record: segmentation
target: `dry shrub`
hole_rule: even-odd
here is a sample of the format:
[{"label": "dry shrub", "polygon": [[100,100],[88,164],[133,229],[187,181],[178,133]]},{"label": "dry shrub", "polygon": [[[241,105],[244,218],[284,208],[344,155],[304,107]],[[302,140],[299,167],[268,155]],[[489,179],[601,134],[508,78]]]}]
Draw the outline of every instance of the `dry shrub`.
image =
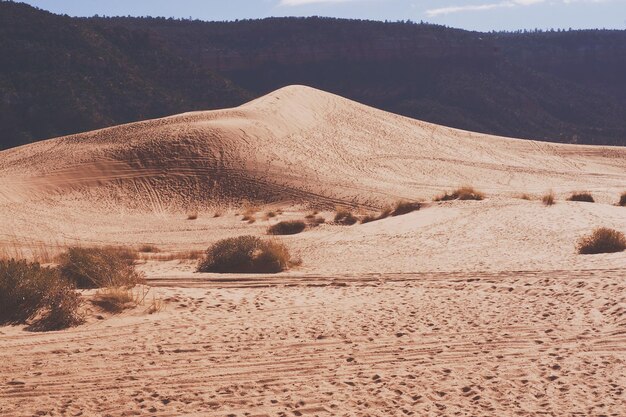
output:
[{"label": "dry shrub", "polygon": [[476,190],[470,186],[464,186],[455,190],[450,193],[447,193],[442,196],[435,198],[435,201],[465,200],[475,200],[479,201],[484,199],[485,197],[484,193]]},{"label": "dry shrub", "polygon": [[532,200],[532,196],[526,193],[522,193],[522,194],[517,195],[517,198],[524,200]]},{"label": "dry shrub", "polygon": [[588,254],[611,253],[620,252],[626,250],[626,236],[621,232],[611,229],[602,227],[596,229],[589,235],[582,237],[579,241],[577,247],[578,253],[583,254]]},{"label": "dry shrub", "polygon": [[273,218],[277,216],[276,212],[272,211],[270,211],[266,213],[266,217],[269,218]]},{"label": "dry shrub", "polygon": [[217,218],[221,216],[222,214],[222,213],[218,211],[214,213],[213,218]]},{"label": "dry shrub", "polygon": [[626,192],[625,192],[621,194],[620,199],[618,203],[619,206],[626,207]]},{"label": "dry shrub", "polygon": [[335,215],[334,220],[335,223],[339,225],[351,225],[355,224],[358,220],[352,213],[346,210],[338,210]]},{"label": "dry shrub", "polygon": [[197,270],[199,272],[238,273],[274,273],[282,271],[288,268],[290,264],[290,256],[287,248],[282,244],[277,242],[264,240],[257,237],[248,235],[220,240],[207,249],[205,256],[199,263]]},{"label": "dry shrub", "polygon": [[556,200],[555,194],[551,191],[542,196],[541,200],[543,204],[547,206],[551,206],[555,204]]},{"label": "dry shrub", "polygon": [[138,305],[138,301],[130,288],[122,288],[112,287],[99,290],[95,295],[91,302],[102,309],[110,313],[119,313],[126,309],[133,308]]},{"label": "dry shrub", "polygon": [[198,213],[196,212],[192,212],[187,215],[187,220],[196,220],[198,217]]},{"label": "dry shrub", "polygon": [[308,221],[307,222],[310,227],[316,227],[326,222],[325,218],[321,216],[309,215],[304,218]]},{"label": "dry shrub", "polygon": [[410,213],[411,212],[419,210],[421,208],[421,204],[417,202],[399,201],[395,205],[393,209],[390,214],[393,216],[396,216]]},{"label": "dry shrub", "polygon": [[363,224],[375,221],[381,220],[388,217],[388,216],[392,214],[392,209],[390,208],[385,208],[378,214],[377,215],[371,214],[366,215],[361,218],[360,221]]},{"label": "dry shrub", "polygon": [[70,247],[65,253],[61,255],[59,267],[62,275],[79,288],[94,288],[132,286],[145,282],[144,276],[136,271],[134,265],[136,253],[125,248],[107,247],[100,248],[96,247],[87,248],[77,247]]},{"label": "dry shrub", "polygon": [[0,324],[24,324],[30,321],[32,330],[56,330],[79,324],[83,321],[79,313],[80,297],[72,285],[61,277],[57,269],[43,268],[37,263],[29,263],[23,260],[12,260],[0,261]]},{"label": "dry shrub", "polygon": [[154,245],[149,244],[145,244],[141,246],[140,246],[138,250],[139,252],[144,253],[156,253],[160,252],[159,248]]},{"label": "dry shrub", "polygon": [[586,192],[576,192],[566,199],[569,201],[582,202],[588,202],[592,203],[595,202],[593,197],[590,193]]},{"label": "dry shrub", "polygon": [[294,220],[292,221],[282,221],[270,226],[267,230],[267,233],[273,235],[291,235],[301,233],[306,227],[306,222],[298,220]]}]

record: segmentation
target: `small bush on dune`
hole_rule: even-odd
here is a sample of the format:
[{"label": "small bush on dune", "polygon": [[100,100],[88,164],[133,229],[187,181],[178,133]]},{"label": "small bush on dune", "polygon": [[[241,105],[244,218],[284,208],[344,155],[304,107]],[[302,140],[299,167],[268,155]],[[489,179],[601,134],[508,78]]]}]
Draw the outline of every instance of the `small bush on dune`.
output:
[{"label": "small bush on dune", "polygon": [[337,211],[334,218],[334,222],[337,224],[342,225],[351,225],[355,224],[358,220],[352,213],[346,210],[340,210],[338,211]]},{"label": "small bush on dune", "polygon": [[198,217],[198,213],[196,212],[192,212],[187,215],[187,220],[196,220]]},{"label": "small bush on dune", "polygon": [[366,215],[361,218],[361,223],[363,224],[375,221],[381,220],[388,217],[388,216],[392,214],[392,209],[390,208],[386,208],[378,214],[377,215],[371,214]]},{"label": "small bush on dune", "polygon": [[517,195],[517,198],[524,200],[532,200],[532,196],[526,193],[522,193],[522,194]]},{"label": "small bush on dune", "polygon": [[586,192],[576,192],[571,195],[567,200],[569,201],[582,202],[589,202],[593,203],[594,202],[594,198],[593,197],[590,193]]},{"label": "small bush on dune", "polygon": [[626,192],[625,192],[621,194],[620,199],[618,203],[619,206],[626,206]]},{"label": "small bush on dune", "polygon": [[148,244],[146,244],[139,247],[139,252],[146,253],[156,253],[160,252],[159,248],[154,245]]},{"label": "small bush on dune", "polygon": [[419,210],[421,208],[421,204],[417,202],[400,201],[395,204],[393,211],[390,213],[392,216],[396,216],[410,213],[411,212]]},{"label": "small bush on dune", "polygon": [[106,311],[112,313],[118,313],[126,309],[134,307],[138,305],[138,301],[131,290],[126,288],[116,288],[106,288],[97,292],[92,300],[92,303]]},{"label": "small bush on dune", "polygon": [[34,330],[54,330],[66,328],[83,322],[78,311],[80,304],[80,295],[76,292],[71,284],[62,278],[57,269],[43,268],[37,263],[29,263],[23,260],[0,260],[0,324],[24,324],[30,321]]},{"label": "small bush on dune", "polygon": [[465,200],[475,200],[479,201],[484,199],[485,195],[481,192],[476,190],[472,187],[468,186],[463,187],[459,188],[450,193],[447,193],[442,196],[435,198],[435,201]]},{"label": "small bush on dune", "polygon": [[293,221],[282,221],[270,226],[267,231],[268,234],[277,235],[288,235],[297,234],[303,231],[306,227],[306,222],[298,220]]},{"label": "small bush on dune", "polygon": [[280,243],[263,240],[254,236],[242,236],[220,240],[207,249],[204,257],[199,263],[197,270],[199,272],[238,273],[276,273],[289,268],[290,256],[286,247]]},{"label": "small bush on dune", "polygon": [[556,201],[556,198],[554,193],[552,192],[550,192],[542,196],[541,200],[544,205],[549,206],[554,205]]},{"label": "small bush on dune", "polygon": [[626,250],[626,237],[622,232],[607,228],[597,228],[589,235],[582,237],[579,241],[577,247],[578,253],[583,254],[588,254],[611,253],[620,252]]},{"label": "small bush on dune", "polygon": [[144,276],[135,270],[134,263],[137,254],[127,249],[107,247],[101,248],[92,248],[70,247],[60,258],[60,267],[61,275],[79,288],[94,288],[113,287],[132,286],[145,282]]}]

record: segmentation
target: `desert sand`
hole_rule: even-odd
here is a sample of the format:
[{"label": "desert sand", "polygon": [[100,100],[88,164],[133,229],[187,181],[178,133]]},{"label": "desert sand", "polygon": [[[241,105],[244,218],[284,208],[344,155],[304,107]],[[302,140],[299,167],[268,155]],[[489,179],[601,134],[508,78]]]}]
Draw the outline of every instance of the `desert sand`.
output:
[{"label": "desert sand", "polygon": [[[0,328],[0,416],[60,415],[259,416],[321,415],[370,416],[395,415],[625,415],[626,335],[624,328],[626,254],[577,255],[575,242],[598,225],[626,231],[626,209],[614,205],[626,187],[626,148],[552,144],[473,133],[404,118],[306,87],[292,85],[234,109],[189,113],[55,139],[0,152],[0,256],[32,257],[48,263],[68,245],[156,245],[162,252],[144,255],[138,267],[147,274],[150,296],[163,300],[163,311],[149,315],[142,306],[112,317],[89,309],[87,324],[63,331],[33,334],[20,326]],[[284,219],[301,219],[314,209],[329,222],[296,235],[279,237],[303,264],[276,275],[195,274],[195,260],[176,259],[225,237],[249,234],[264,236],[267,226]],[[331,223],[334,207],[347,207],[358,213],[375,211],[400,199],[425,201],[420,211],[365,224],[341,226]],[[433,197],[460,185],[471,185],[487,194],[484,201],[432,202]],[[597,203],[567,202],[564,198],[574,191],[591,191]],[[558,203],[548,208],[537,199],[552,189]],[[242,222],[241,213],[254,207],[255,223]],[[280,210],[283,214],[267,219],[266,212]],[[189,212],[198,212],[197,220],[186,219]]]}]

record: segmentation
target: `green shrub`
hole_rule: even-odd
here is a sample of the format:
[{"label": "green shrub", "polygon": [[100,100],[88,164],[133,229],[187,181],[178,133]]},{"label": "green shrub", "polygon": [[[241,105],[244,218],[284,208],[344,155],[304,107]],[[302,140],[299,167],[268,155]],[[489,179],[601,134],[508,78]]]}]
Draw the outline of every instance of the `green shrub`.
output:
[{"label": "green shrub", "polygon": [[592,203],[595,202],[593,197],[590,193],[586,192],[576,192],[571,195],[571,196],[567,198],[568,201],[583,202],[588,202]]},{"label": "green shrub", "polygon": [[351,225],[355,224],[358,220],[352,213],[346,210],[340,210],[338,211],[337,211],[334,218],[334,222],[337,224],[342,225]]},{"label": "green shrub", "polygon": [[472,187],[468,186],[458,188],[450,193],[447,193],[442,196],[435,198],[435,201],[465,200],[475,200],[479,201],[484,199],[485,195],[481,192],[476,190]]},{"label": "green shrub", "polygon": [[620,252],[626,250],[626,237],[622,232],[607,228],[597,228],[589,235],[582,237],[579,241],[577,247],[579,254],[588,254],[611,253]]},{"label": "green shrub", "polygon": [[43,268],[37,263],[29,263],[23,260],[0,260],[0,324],[24,324],[31,322],[33,330],[53,330],[65,328],[81,323],[82,319],[79,314],[80,296],[74,289],[72,285],[61,277],[57,269]]},{"label": "green shrub", "polygon": [[282,221],[270,226],[267,231],[268,234],[277,235],[288,235],[297,234],[303,231],[306,227],[306,222],[298,220],[293,221]]},{"label": "green shrub", "polygon": [[106,247],[101,248],[93,247],[89,248],[71,247],[61,256],[59,266],[62,276],[71,282],[79,288],[130,287],[145,282],[144,276],[135,270],[134,263],[137,254],[130,250],[122,248]]},{"label": "green shrub", "polygon": [[411,212],[419,210],[421,208],[421,204],[417,202],[400,201],[395,204],[393,209],[390,214],[393,216],[396,216],[410,213]]},{"label": "green shrub", "polygon": [[283,244],[271,241],[263,240],[257,237],[248,235],[220,240],[207,249],[204,258],[200,260],[197,270],[199,272],[238,273],[276,273],[289,268],[290,258],[288,250]]}]

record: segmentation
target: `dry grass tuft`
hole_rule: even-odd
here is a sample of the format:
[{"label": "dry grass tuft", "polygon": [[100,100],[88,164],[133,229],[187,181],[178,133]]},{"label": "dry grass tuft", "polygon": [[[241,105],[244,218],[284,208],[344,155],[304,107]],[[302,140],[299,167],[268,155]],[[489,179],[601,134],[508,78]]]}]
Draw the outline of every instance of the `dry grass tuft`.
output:
[{"label": "dry grass tuft", "polygon": [[289,268],[291,259],[288,250],[282,243],[264,240],[254,236],[242,236],[220,240],[207,249],[205,256],[199,263],[197,270],[199,272],[238,273],[276,273]]},{"label": "dry grass tuft", "polygon": [[269,218],[273,218],[277,216],[277,213],[273,211],[269,211],[266,213],[266,217]]},{"label": "dry grass tuft", "polygon": [[450,193],[446,193],[442,196],[437,197],[434,201],[439,201],[462,200],[475,200],[479,201],[484,199],[485,197],[484,193],[476,190],[470,186],[464,186],[455,190]]},{"label": "dry grass tuft", "polygon": [[547,206],[551,206],[555,204],[556,200],[556,198],[554,192],[551,191],[542,196],[541,200],[543,204]]},{"label": "dry grass tuft", "polygon": [[592,203],[595,202],[593,197],[590,193],[586,192],[576,192],[566,199],[569,201],[582,202],[588,202]]},{"label": "dry grass tuft", "polygon": [[101,248],[93,247],[89,248],[71,247],[60,256],[60,267],[61,275],[79,288],[94,288],[132,286],[145,282],[144,276],[135,270],[134,263],[137,257],[137,253],[126,248],[106,247]]},{"label": "dry grass tuft", "polygon": [[417,202],[399,201],[396,204],[390,214],[393,216],[403,215],[415,211],[419,210],[421,208],[421,204]]},{"label": "dry grass tuft", "polygon": [[533,199],[533,197],[529,194],[525,193],[523,193],[516,196],[516,197],[523,200],[527,200],[529,201]]},{"label": "dry grass tuft", "polygon": [[192,212],[187,215],[187,220],[196,220],[198,217],[198,212]]},{"label": "dry grass tuft", "polygon": [[602,227],[596,229],[589,235],[582,237],[579,241],[577,247],[578,253],[583,254],[588,254],[611,253],[620,252],[626,250],[626,236],[621,232],[611,229]]},{"label": "dry grass tuft", "polygon": [[140,246],[138,250],[139,252],[144,253],[156,253],[160,252],[160,249],[154,245],[149,244],[145,244],[141,246]]},{"label": "dry grass tuft", "polygon": [[31,330],[54,330],[66,328],[82,323],[83,320],[79,313],[79,308],[81,303],[80,296],[69,282],[63,279],[57,269],[43,268],[37,263],[29,263],[23,260],[12,260],[0,261],[0,324],[23,324],[30,323]]},{"label": "dry grass tuft", "polygon": [[335,223],[339,225],[344,225],[348,226],[357,223],[358,219],[350,212],[346,210],[338,210],[335,215],[334,220]]},{"label": "dry grass tuft", "polygon": [[392,214],[392,209],[390,208],[384,208],[378,215],[370,214],[363,216],[360,220],[361,224],[363,224],[375,221],[381,220],[388,217]]},{"label": "dry grass tuft", "polygon": [[119,313],[126,309],[135,308],[139,303],[139,302],[131,289],[125,288],[112,287],[99,290],[95,295],[91,302],[103,310],[110,313]]},{"label": "dry grass tuft", "polygon": [[273,235],[291,235],[300,233],[305,230],[307,224],[303,221],[297,220],[291,221],[282,221],[271,226],[267,229],[267,233]]},{"label": "dry grass tuft", "polygon": [[620,199],[618,203],[619,206],[626,207],[626,192],[625,192],[621,194]]}]

